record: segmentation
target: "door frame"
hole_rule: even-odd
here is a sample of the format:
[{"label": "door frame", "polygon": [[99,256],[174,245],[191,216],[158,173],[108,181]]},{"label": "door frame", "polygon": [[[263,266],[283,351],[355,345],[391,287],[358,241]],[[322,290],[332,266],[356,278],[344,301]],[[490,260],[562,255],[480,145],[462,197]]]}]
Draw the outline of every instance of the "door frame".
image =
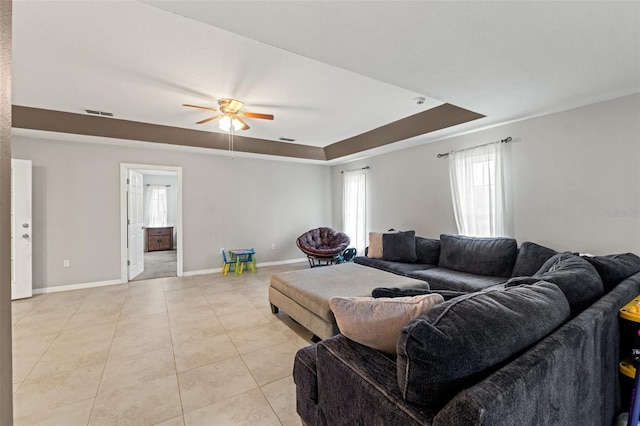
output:
[{"label": "door frame", "polygon": [[[33,223],[32,188],[32,160],[19,159],[11,158],[11,256],[12,260],[11,271],[11,300],[33,297]],[[27,225],[26,227],[18,225],[23,222]],[[22,237],[22,233],[27,234],[26,238]],[[19,214],[21,220],[17,219]]]},{"label": "door frame", "polygon": [[[144,271],[144,187],[143,182],[144,176],[141,171],[129,168],[127,172],[128,179],[127,190],[128,188],[127,198],[128,202],[127,207],[127,238],[128,244],[127,248],[128,252],[127,273],[128,279],[133,279]],[[133,260],[134,264],[129,263]]]},{"label": "door frame", "polygon": [[121,283],[129,283],[127,263],[128,258],[127,219],[127,178],[129,169],[158,170],[176,172],[177,184],[176,229],[177,239],[176,243],[177,255],[177,277],[183,277],[183,258],[182,193],[182,167],[178,166],[158,165],[131,163],[120,163],[120,206],[121,250]]}]

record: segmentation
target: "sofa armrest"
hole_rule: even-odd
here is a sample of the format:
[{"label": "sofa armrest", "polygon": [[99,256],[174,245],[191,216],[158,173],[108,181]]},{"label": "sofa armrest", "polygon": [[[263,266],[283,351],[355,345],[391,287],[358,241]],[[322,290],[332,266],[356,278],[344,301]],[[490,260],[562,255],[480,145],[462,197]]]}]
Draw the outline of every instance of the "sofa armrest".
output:
[{"label": "sofa armrest", "polygon": [[297,352],[294,360],[293,379],[296,386],[296,411],[306,425],[315,425],[317,422],[317,386],[316,351],[317,345],[312,345],[301,349]]},{"label": "sofa armrest", "polygon": [[397,373],[395,360],[391,359],[379,352],[350,340],[342,335],[338,335],[317,344],[318,415],[318,424],[339,425],[365,424],[370,425],[418,425],[431,424],[435,411],[408,403],[402,398],[397,382]]},{"label": "sofa armrest", "polygon": [[640,273],[626,280],[591,306],[520,356],[484,380],[462,391],[450,401],[435,417],[434,424],[447,421],[452,425],[478,424],[505,425],[594,424],[611,425],[620,406],[618,373],[619,349],[619,327],[618,310],[640,292]]}]

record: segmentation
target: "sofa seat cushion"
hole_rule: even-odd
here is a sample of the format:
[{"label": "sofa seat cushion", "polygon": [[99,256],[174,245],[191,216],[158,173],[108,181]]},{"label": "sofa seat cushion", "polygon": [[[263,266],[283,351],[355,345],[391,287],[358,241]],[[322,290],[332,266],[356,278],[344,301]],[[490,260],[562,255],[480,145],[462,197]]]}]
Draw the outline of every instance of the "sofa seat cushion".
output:
[{"label": "sofa seat cushion", "polygon": [[437,290],[437,289],[458,291],[463,292],[472,292],[484,289],[505,282],[507,278],[501,277],[483,276],[440,267],[423,270],[412,271],[408,276],[428,282],[431,289]]},{"label": "sofa seat cushion", "polygon": [[318,401],[319,413],[317,422],[310,422],[303,418],[304,424],[331,426],[419,426],[432,425],[435,410],[409,403],[402,398],[397,382],[395,360],[380,352],[359,344],[340,334],[330,339],[319,341],[317,351],[318,381],[319,390]]},{"label": "sofa seat cushion", "polygon": [[611,290],[622,281],[630,276],[640,272],[640,257],[632,253],[622,253],[605,256],[592,256],[594,257],[582,256],[586,261],[592,264],[602,279],[605,293]]},{"label": "sofa seat cushion", "polygon": [[446,234],[442,234],[440,238],[441,244],[438,266],[458,271],[479,275],[510,278],[517,256],[517,243],[515,239],[494,237],[488,238],[481,238]]},{"label": "sofa seat cushion", "polygon": [[430,264],[412,263],[395,262],[363,256],[358,256],[353,259],[355,263],[400,275],[407,276],[414,271],[430,269],[436,267]]},{"label": "sofa seat cushion", "polygon": [[548,260],[533,277],[525,278],[515,278],[507,282],[506,287],[528,283],[532,280],[538,279],[550,282],[556,284],[563,292],[570,306],[572,316],[575,316],[581,312],[601,297],[604,293],[603,285],[600,277],[594,267],[587,261],[577,256],[570,253],[558,253]]},{"label": "sofa seat cushion", "polygon": [[330,306],[335,316],[340,332],[349,339],[382,352],[389,355],[395,355],[397,342],[402,328],[411,320],[425,313],[434,306],[444,301],[442,296],[436,293],[394,298],[352,297],[331,297]]},{"label": "sofa seat cushion", "polygon": [[399,387],[405,400],[419,405],[441,406],[461,390],[477,382],[549,334],[569,318],[570,308],[561,290],[554,284],[543,282],[533,285],[488,290],[470,294],[441,303],[403,328],[398,344],[397,371]]},{"label": "sofa seat cushion", "polygon": [[555,250],[528,241],[521,244],[511,276],[513,277],[528,276],[534,275],[542,266],[547,260],[557,253]]}]

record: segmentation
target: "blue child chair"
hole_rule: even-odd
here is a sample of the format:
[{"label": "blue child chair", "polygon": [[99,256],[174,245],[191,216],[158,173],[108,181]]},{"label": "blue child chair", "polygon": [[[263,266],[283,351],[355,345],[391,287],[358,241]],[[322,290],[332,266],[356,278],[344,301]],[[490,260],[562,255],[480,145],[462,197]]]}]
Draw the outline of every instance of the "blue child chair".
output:
[{"label": "blue child chair", "polygon": [[220,251],[223,261],[222,272],[224,276],[227,276],[230,266],[234,268],[234,272],[235,270],[235,266],[236,262],[228,259],[225,251],[224,248],[221,248]]}]

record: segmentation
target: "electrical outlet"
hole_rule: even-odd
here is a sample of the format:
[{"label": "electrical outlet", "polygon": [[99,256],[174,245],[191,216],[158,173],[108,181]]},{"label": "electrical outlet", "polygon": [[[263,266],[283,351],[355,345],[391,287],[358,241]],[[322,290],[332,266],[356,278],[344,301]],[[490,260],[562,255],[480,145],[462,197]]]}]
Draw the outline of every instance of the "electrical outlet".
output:
[{"label": "electrical outlet", "polygon": [[275,243],[271,243],[271,249],[274,250],[276,249],[276,247]]},{"label": "electrical outlet", "polygon": [[68,259],[64,259],[63,262],[63,267],[67,268],[70,267],[70,260]]}]

